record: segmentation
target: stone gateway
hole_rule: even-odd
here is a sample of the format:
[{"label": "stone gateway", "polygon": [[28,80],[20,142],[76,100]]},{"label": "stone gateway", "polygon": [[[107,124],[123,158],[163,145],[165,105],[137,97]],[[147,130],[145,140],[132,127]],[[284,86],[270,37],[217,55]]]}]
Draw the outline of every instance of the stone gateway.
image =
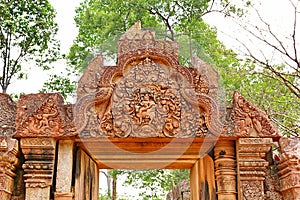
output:
[{"label": "stone gateway", "polygon": [[[218,73],[206,63],[195,57],[191,67],[180,66],[178,58],[179,45],[175,41],[155,40],[155,32],[141,29],[141,24],[138,22],[121,36],[118,45],[117,66],[104,66],[102,55],[97,56],[88,66],[78,83],[77,100],[73,105],[65,104],[61,95],[55,93],[22,95],[16,104],[7,94],[0,94],[0,161],[1,165],[0,186],[0,200],[94,200],[98,200],[99,169],[190,169],[190,193],[183,192],[185,197],[194,200],[259,200],[268,199],[300,200],[300,138],[283,138],[266,114],[247,100],[238,92],[234,92],[232,104],[226,108],[219,100]],[[281,153],[278,160],[274,160],[271,149],[275,144],[279,145]]]}]

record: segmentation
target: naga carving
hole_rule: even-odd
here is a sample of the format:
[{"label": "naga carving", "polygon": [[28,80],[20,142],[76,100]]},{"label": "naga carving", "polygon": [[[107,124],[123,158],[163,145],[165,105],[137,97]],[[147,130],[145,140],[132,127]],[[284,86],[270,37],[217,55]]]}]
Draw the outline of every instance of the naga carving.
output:
[{"label": "naga carving", "polygon": [[234,131],[237,135],[251,137],[268,137],[273,136],[271,137],[277,136],[278,138],[279,134],[277,128],[273,125],[271,121],[268,117],[266,113],[257,108],[256,106],[246,100],[239,92],[235,91],[233,97],[233,109],[232,114],[231,116],[234,122]]}]

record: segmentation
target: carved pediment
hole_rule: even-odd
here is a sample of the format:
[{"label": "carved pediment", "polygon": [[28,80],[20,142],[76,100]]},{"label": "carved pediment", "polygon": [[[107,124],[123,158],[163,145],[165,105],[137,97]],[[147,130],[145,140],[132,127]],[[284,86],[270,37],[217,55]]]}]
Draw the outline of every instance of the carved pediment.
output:
[{"label": "carved pediment", "polygon": [[58,94],[47,94],[42,93],[36,94],[22,95],[19,100],[17,105],[16,130],[14,137],[65,137],[72,136],[76,135],[76,129],[73,124],[72,107],[63,104],[63,98]]},{"label": "carved pediment", "polygon": [[189,137],[204,137],[210,135],[217,135],[221,133],[223,126],[219,121],[220,117],[218,110],[217,92],[218,78],[217,73],[198,58],[194,58],[194,67],[183,67],[178,64],[178,43],[171,41],[156,41],[154,32],[147,30],[141,30],[139,22],[121,36],[118,45],[118,66],[104,67],[100,56],[90,63],[80,81],[77,90],[78,98],[75,108],[75,122],[81,137],[178,137],[182,138]]},{"label": "carved pediment", "polygon": [[234,135],[244,137],[279,137],[279,133],[278,130],[269,118],[266,113],[261,110],[251,103],[246,100],[239,92],[235,91],[233,97],[233,109],[231,115],[231,117],[234,123],[233,128]]}]

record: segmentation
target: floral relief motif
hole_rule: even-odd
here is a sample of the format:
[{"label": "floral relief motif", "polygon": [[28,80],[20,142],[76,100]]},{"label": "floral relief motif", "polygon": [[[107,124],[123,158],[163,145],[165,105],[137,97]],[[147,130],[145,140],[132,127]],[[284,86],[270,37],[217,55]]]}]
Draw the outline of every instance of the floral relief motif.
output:
[{"label": "floral relief motif", "polygon": [[57,106],[55,104],[55,97],[53,98],[49,98],[36,112],[31,115],[33,116],[28,117],[28,121],[24,124],[23,134],[44,135],[51,135],[53,132],[56,133],[62,134],[64,131],[63,127],[61,126],[62,122],[61,122],[60,118],[57,117],[59,113]]}]

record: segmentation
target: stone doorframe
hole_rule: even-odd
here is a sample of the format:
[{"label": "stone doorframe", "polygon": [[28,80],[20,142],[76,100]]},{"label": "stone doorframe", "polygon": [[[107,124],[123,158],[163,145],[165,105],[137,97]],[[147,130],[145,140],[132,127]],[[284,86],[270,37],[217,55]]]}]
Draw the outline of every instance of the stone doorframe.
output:
[{"label": "stone doorframe", "polygon": [[[0,170],[0,199],[50,200],[96,199],[96,190],[92,186],[98,184],[98,168],[150,168],[191,168],[191,190],[193,199],[215,199],[216,194],[219,200],[229,200],[292,199],[300,199],[299,139],[295,138],[291,139],[281,138],[277,129],[265,113],[248,101],[238,92],[234,92],[232,104],[226,107],[222,106],[219,100],[218,76],[215,70],[198,58],[194,58],[191,67],[180,66],[178,58],[178,42],[155,40],[155,32],[142,29],[139,21],[121,36],[118,45],[118,60],[116,66],[104,66],[102,55],[97,56],[88,66],[78,83],[77,100],[74,105],[64,104],[61,94],[45,93],[22,95],[16,105],[7,94],[0,94]],[[269,154],[272,144],[279,141],[282,153],[280,160],[279,171],[269,177],[273,161]],[[272,181],[279,176],[280,185],[277,187]]]}]

